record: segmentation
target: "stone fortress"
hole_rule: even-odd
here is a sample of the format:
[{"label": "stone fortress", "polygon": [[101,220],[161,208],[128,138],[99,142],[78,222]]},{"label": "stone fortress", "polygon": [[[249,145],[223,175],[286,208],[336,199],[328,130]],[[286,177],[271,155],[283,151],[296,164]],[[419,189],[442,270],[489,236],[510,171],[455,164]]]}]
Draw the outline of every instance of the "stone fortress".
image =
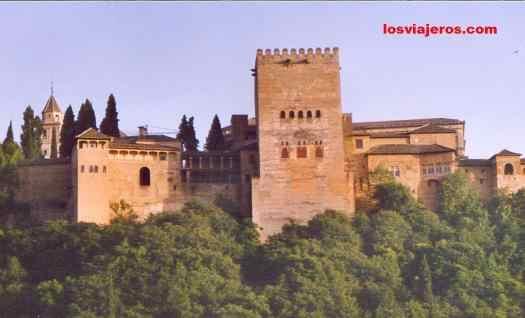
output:
[{"label": "stone fortress", "polygon": [[[443,177],[457,170],[463,170],[483,199],[488,199],[499,189],[517,190],[525,185],[525,161],[519,153],[503,150],[488,159],[470,159],[465,156],[465,122],[457,119],[439,118],[370,122],[353,122],[351,114],[342,113],[339,56],[338,48],[324,49],[258,50],[253,74],[255,81],[255,119],[245,115],[231,115],[231,125],[223,128],[227,146],[226,151],[183,151],[179,140],[167,136],[148,134],[147,129],[141,126],[138,135],[118,138],[106,136],[92,128],[77,135],[73,157],[25,163],[19,167],[21,186],[17,198],[30,204],[34,215],[42,219],[66,218],[78,222],[107,223],[111,217],[110,203],[125,199],[141,217],[164,211],[174,211],[194,196],[210,202],[220,193],[239,203],[242,216],[251,217],[260,227],[263,238],[280,231],[281,226],[292,220],[302,224],[325,209],[334,209],[353,214],[358,201],[366,195],[369,184],[369,173],[380,166],[388,169],[398,181],[409,187],[415,197],[431,209],[436,208],[438,190]],[[48,156],[53,129],[58,134],[63,115],[55,98],[51,95],[44,108],[43,153]]]}]

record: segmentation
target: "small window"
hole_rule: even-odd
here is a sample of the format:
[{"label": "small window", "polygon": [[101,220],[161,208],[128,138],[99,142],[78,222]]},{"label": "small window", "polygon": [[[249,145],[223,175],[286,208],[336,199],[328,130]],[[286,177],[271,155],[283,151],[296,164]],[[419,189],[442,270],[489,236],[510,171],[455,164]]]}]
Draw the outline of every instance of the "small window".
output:
[{"label": "small window", "polygon": [[317,158],[323,158],[324,154],[323,152],[323,148],[322,147],[318,147],[317,146],[316,151],[315,153]]},{"label": "small window", "polygon": [[89,168],[89,173],[93,173],[93,166],[90,165]]},{"label": "small window", "polygon": [[149,168],[145,167],[143,167],[140,169],[139,176],[139,181],[141,186],[150,186],[150,172]]},{"label": "small window", "polygon": [[285,159],[289,158],[289,152],[287,148],[282,148],[281,153],[281,158]]},{"label": "small window", "polygon": [[291,119],[295,118],[295,114],[294,111],[290,111],[289,114],[289,118]]},{"label": "small window", "polygon": [[167,154],[165,153],[160,153],[159,156],[159,160],[167,160]]},{"label": "small window", "polygon": [[47,130],[42,130],[43,136],[43,138],[47,138]]},{"label": "small window", "polygon": [[303,119],[304,117],[303,111],[299,111],[298,113],[298,117],[299,119]]},{"label": "small window", "polygon": [[320,118],[321,116],[321,111],[320,110],[316,110],[316,118]]},{"label": "small window", "polygon": [[507,175],[513,175],[514,173],[514,168],[512,164],[508,163],[504,166],[504,174]]},{"label": "small window", "polygon": [[356,148],[358,149],[362,149],[364,145],[363,144],[363,140],[361,139],[356,139]]},{"label": "small window", "polygon": [[307,148],[305,147],[298,147],[297,150],[297,158],[307,158]]},{"label": "small window", "polygon": [[81,173],[84,173],[85,169],[85,166],[83,165],[81,165],[81,170],[80,168]]},{"label": "small window", "polygon": [[285,111],[281,111],[280,113],[280,117],[281,119],[285,119],[286,117],[286,112]]},{"label": "small window", "polygon": [[107,170],[106,166],[103,166],[103,173],[106,173],[107,171]]},{"label": "small window", "polygon": [[98,166],[94,166],[94,173],[98,173]]},{"label": "small window", "polygon": [[482,178],[480,179],[479,180],[479,181],[481,185],[484,184],[484,179]]},{"label": "small window", "polygon": [[312,118],[312,112],[311,111],[307,111],[307,118]]},{"label": "small window", "polygon": [[485,169],[481,169],[481,173],[485,173]]},{"label": "small window", "polygon": [[390,166],[390,171],[394,177],[400,177],[400,168],[397,166],[392,166],[391,168]]}]

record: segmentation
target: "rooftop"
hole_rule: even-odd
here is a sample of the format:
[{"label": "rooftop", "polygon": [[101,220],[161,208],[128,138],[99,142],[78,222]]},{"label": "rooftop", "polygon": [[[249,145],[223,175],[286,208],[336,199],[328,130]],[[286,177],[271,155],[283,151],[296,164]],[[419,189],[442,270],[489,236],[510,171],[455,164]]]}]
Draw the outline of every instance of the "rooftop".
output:
[{"label": "rooftop", "polygon": [[415,155],[423,154],[442,153],[455,152],[455,150],[437,144],[427,145],[400,144],[399,144],[387,144],[373,147],[366,153],[370,155],[393,154],[417,154]]},{"label": "rooftop", "polygon": [[92,128],[88,128],[83,132],[75,137],[78,139],[80,138],[85,139],[107,139],[105,140],[111,139],[111,137],[100,132],[96,129]]},{"label": "rooftop", "polygon": [[503,150],[493,155],[491,158],[492,159],[497,156],[521,156],[522,154],[510,151],[506,149],[503,149]]},{"label": "rooftop", "polygon": [[56,100],[52,94],[48,99],[46,103],[42,112],[44,113],[57,112],[61,112],[61,110]]},{"label": "rooftop", "polygon": [[396,120],[388,121],[361,122],[353,122],[353,129],[357,130],[374,129],[396,128],[417,127],[428,125],[448,125],[463,124],[465,122],[457,119],[443,118],[427,118],[423,119]]},{"label": "rooftop", "polygon": [[470,159],[466,158],[468,159],[460,159],[459,162],[459,166],[467,167],[486,166],[491,166],[492,164],[491,160],[487,159]]},{"label": "rooftop", "polygon": [[414,129],[415,130],[410,131],[410,134],[423,134],[444,133],[456,133],[456,130],[439,126],[431,123],[424,126],[423,127]]}]

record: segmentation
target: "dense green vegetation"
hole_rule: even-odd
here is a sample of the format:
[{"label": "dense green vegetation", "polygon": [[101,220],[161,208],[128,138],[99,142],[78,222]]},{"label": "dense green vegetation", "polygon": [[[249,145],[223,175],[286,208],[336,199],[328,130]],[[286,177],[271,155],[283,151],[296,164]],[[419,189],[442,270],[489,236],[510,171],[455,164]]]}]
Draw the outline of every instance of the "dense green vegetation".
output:
[{"label": "dense green vegetation", "polygon": [[233,206],[224,200],[217,202],[223,209],[193,201],[176,213],[155,215],[139,223],[123,202],[114,205],[116,217],[109,226],[53,222],[42,225],[0,229],[0,317],[303,317],[523,317],[525,312],[525,189],[512,195],[500,194],[485,207],[462,174],[453,174],[444,181],[441,194],[441,206],[436,213],[423,209],[401,185],[390,181],[375,185],[376,212],[358,213],[353,219],[334,211],[327,211],[311,220],[307,225],[290,224],[264,244],[260,243],[254,226],[233,216]]}]

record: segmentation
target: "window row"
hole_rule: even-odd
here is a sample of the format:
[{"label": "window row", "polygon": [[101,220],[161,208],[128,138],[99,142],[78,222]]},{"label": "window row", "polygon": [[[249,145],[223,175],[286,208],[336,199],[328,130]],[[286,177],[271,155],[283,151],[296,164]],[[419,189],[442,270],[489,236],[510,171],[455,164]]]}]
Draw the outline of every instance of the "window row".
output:
[{"label": "window row", "polygon": [[[298,141],[297,144],[298,146],[311,144],[316,145],[322,145],[323,143],[323,141],[322,140],[316,141],[308,141],[302,140],[304,141]],[[281,146],[288,146],[289,144],[289,142],[287,141],[281,141]]]},{"label": "window row", "polygon": [[[292,119],[296,118],[296,115],[298,119],[309,118],[313,118],[314,114],[312,110],[304,111],[301,110],[296,112],[294,111],[289,111],[288,113],[285,111],[281,111],[280,114],[280,118],[283,119]],[[315,118],[320,118],[321,116],[321,111],[319,110],[315,110]]]},{"label": "window row", "polygon": [[[96,165],[91,165],[87,166],[81,165],[80,170],[81,173],[86,173],[84,172],[93,173],[98,173],[99,171],[99,167]],[[103,166],[102,169],[102,173],[106,173],[107,171],[107,170],[106,166]]]},{"label": "window row", "polygon": [[396,177],[400,177],[401,176],[401,172],[399,166],[393,166],[389,167],[389,170],[392,175],[392,176]]},{"label": "window row", "polygon": [[[109,154],[110,159],[119,160],[119,159],[126,160],[159,160],[163,161],[168,160],[168,154],[164,152],[159,153],[153,152],[147,153],[149,152],[126,152],[110,151],[110,156]],[[170,153],[169,156],[171,160],[176,160],[177,156],[175,153]]]},{"label": "window row", "polygon": [[[296,150],[296,157],[299,158],[307,158],[308,156],[308,148],[306,147],[297,147]],[[291,150],[291,149],[285,147],[281,149],[281,157],[282,159],[286,159],[290,158]],[[324,151],[322,147],[316,147],[314,153],[315,157],[318,158],[323,158],[324,154]]]},{"label": "window row", "polygon": [[451,172],[450,165],[448,164],[435,164],[431,165],[427,165],[423,166],[423,176],[435,176],[439,175],[448,174]]},{"label": "window row", "polygon": [[99,142],[93,141],[89,142],[85,141],[80,141],[79,143],[79,147],[80,149],[87,148],[98,148],[99,145],[103,150],[105,147],[106,142]]}]

